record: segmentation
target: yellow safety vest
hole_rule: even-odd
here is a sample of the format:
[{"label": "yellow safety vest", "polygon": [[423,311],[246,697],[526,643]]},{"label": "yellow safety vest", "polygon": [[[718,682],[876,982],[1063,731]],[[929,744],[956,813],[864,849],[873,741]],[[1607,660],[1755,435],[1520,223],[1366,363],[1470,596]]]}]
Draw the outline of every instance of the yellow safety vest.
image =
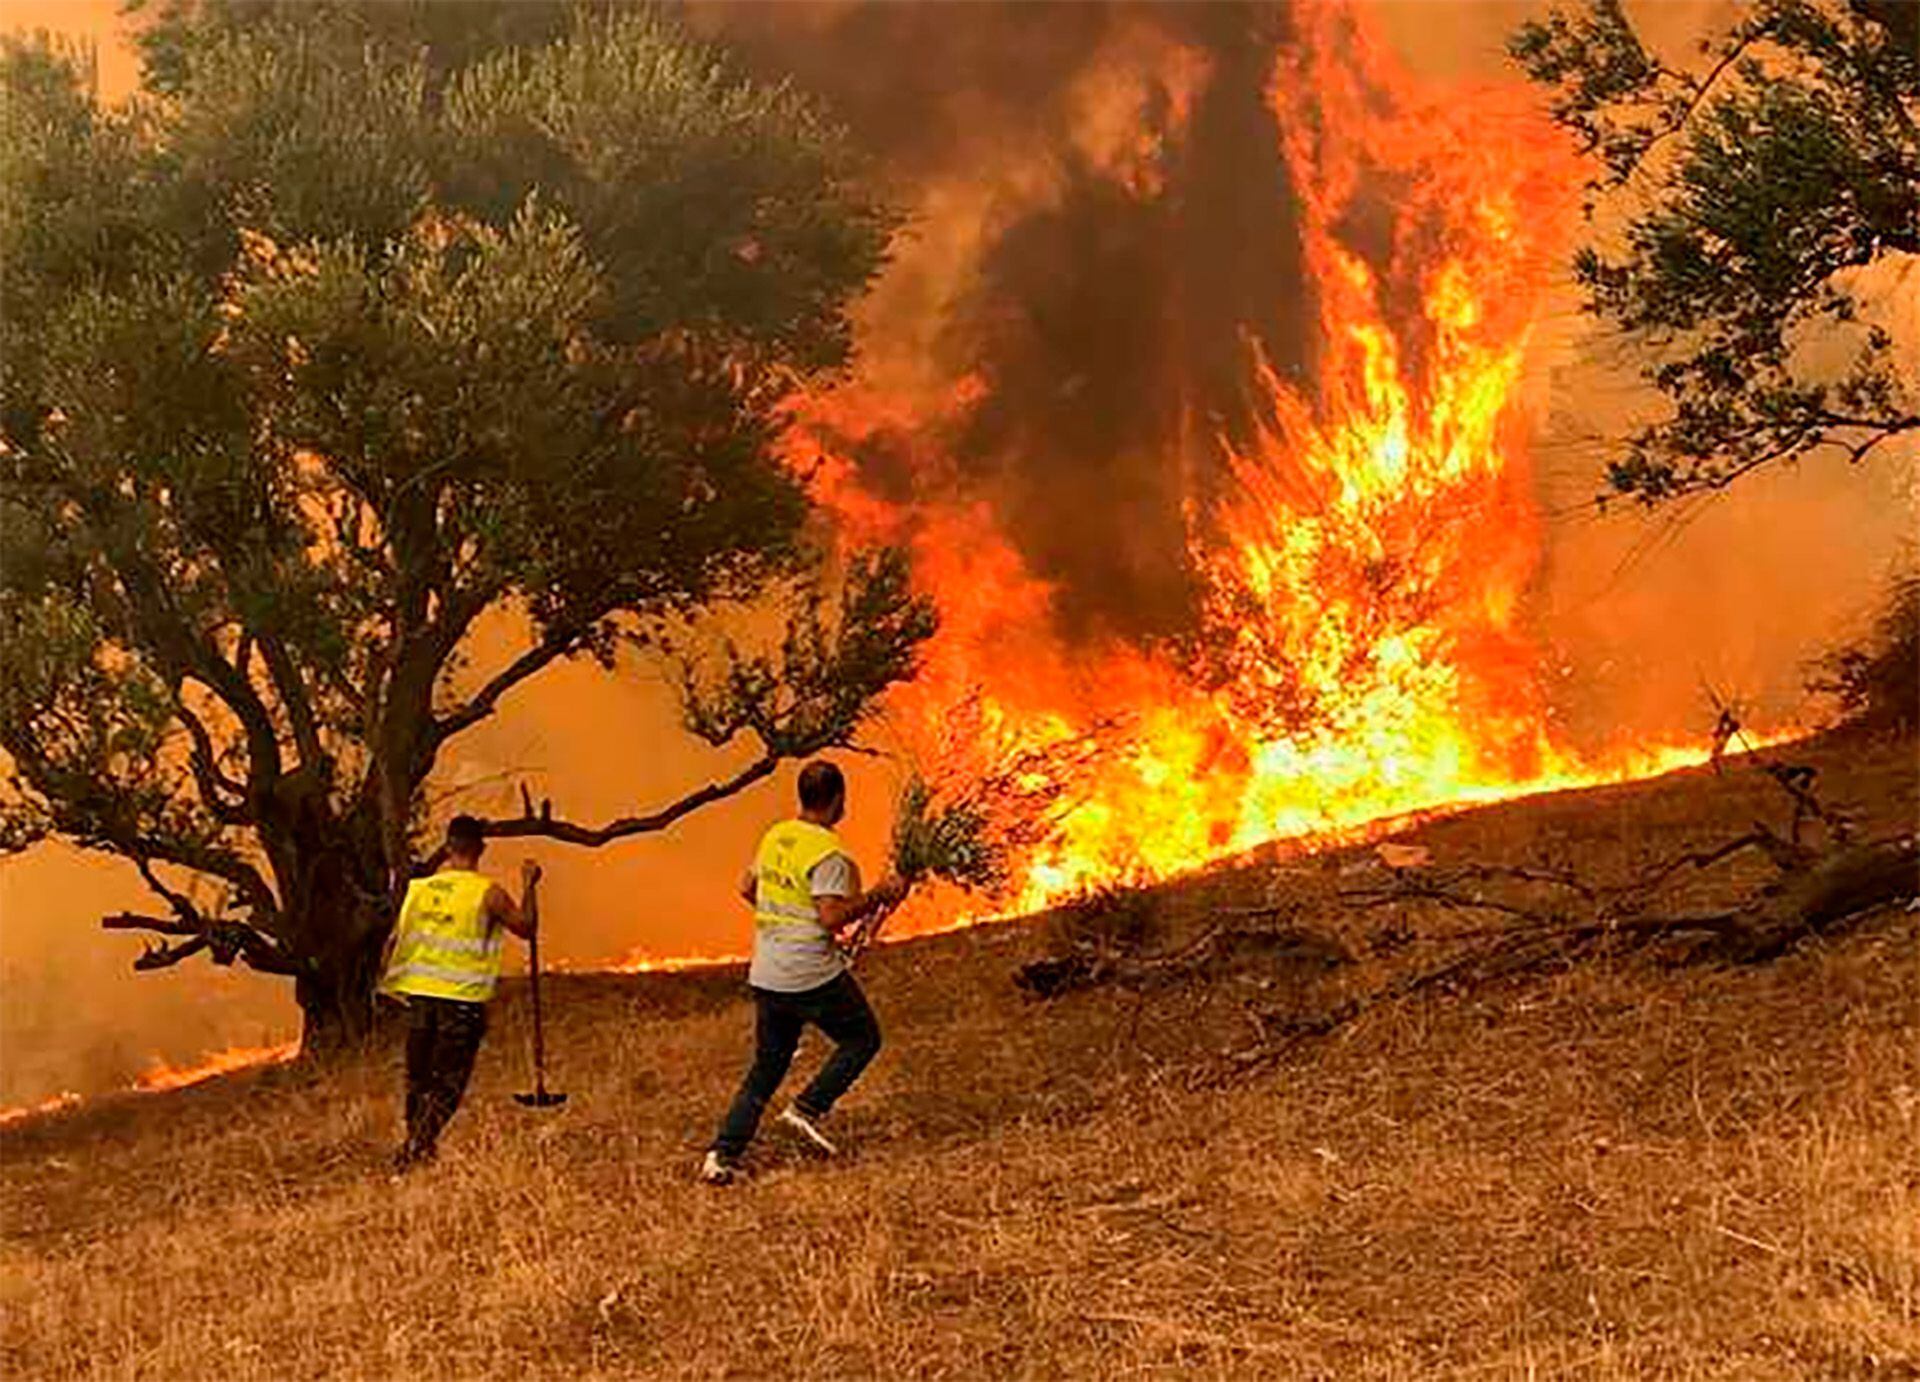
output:
[{"label": "yellow safety vest", "polygon": [[825,930],[810,887],[809,875],[814,867],[832,854],[846,852],[840,838],[831,829],[796,818],[773,826],[763,837],[755,857],[755,922],[760,931],[787,929]]},{"label": "yellow safety vest", "polygon": [[449,869],[410,882],[396,928],[395,942],[381,989],[385,993],[484,1002],[491,998],[497,985],[503,946],[503,928],[489,924],[484,903],[494,883],[481,873]]}]

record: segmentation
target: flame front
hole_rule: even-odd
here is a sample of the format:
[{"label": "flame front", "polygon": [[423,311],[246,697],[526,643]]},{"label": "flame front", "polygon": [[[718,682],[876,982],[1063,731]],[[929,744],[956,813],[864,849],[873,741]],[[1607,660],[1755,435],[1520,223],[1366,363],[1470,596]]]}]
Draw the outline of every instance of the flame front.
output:
[{"label": "flame front", "polygon": [[222,1075],[259,1066],[286,1063],[299,1055],[300,1044],[297,1040],[273,1045],[254,1047],[234,1047],[210,1053],[190,1066],[173,1066],[156,1056],[147,1070],[136,1078],[133,1088],[141,1092],[158,1092],[191,1086]]},{"label": "flame front", "polygon": [[[124,1092],[136,1094],[156,1093],[195,1085],[222,1075],[269,1065],[285,1064],[298,1056],[300,1047],[298,1040],[266,1046],[239,1046],[209,1053],[191,1065],[173,1066],[158,1055]],[[0,1127],[67,1111],[87,1102],[86,1097],[66,1090],[30,1105],[0,1108]]]},{"label": "flame front", "polygon": [[[1571,229],[1579,166],[1516,93],[1490,90],[1425,101],[1395,71],[1349,8],[1304,6],[1290,42],[1278,52],[1268,94],[1302,216],[1298,233],[1318,301],[1319,362],[1312,386],[1287,380],[1249,347],[1247,374],[1263,419],[1251,444],[1212,434],[1164,462],[1183,478],[1190,563],[1201,585],[1199,629],[1176,647],[1069,646],[1054,633],[1050,588],[1031,574],[985,504],[954,497],[953,470],[937,442],[986,386],[967,376],[931,403],[855,385],[797,402],[789,453],[850,543],[904,542],[944,621],[920,678],[891,699],[888,721],[918,759],[964,775],[991,775],[1045,815],[1045,828],[1022,862],[1019,906],[1036,908],[1093,885],[1166,877],[1280,837],[1346,829],[1384,817],[1669,768],[1705,757],[1703,750],[1659,750],[1584,762],[1556,744],[1523,614],[1542,539],[1516,399],[1529,338]],[[916,498],[888,503],[863,482],[857,457],[881,433],[915,466]]]}]

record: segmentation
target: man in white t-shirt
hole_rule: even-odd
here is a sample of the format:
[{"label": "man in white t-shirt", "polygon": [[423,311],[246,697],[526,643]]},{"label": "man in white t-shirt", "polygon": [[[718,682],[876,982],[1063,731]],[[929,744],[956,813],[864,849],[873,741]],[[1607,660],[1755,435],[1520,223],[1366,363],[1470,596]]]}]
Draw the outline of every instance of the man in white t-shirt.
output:
[{"label": "man in white t-shirt", "polygon": [[837,1150],[818,1125],[880,1050],[879,1026],[836,940],[871,915],[893,906],[905,895],[905,885],[894,877],[863,893],[858,868],[833,829],[845,813],[846,789],[841,771],[829,762],[808,763],[799,776],[800,815],[768,829],[741,884],[740,895],[755,909],[755,944],[748,979],[756,1010],[755,1057],[702,1165],[701,1179],[717,1185],[732,1181],[766,1105],[788,1072],[802,1031],[811,1023],[836,1043],[834,1052],[813,1081],[779,1117],[779,1122],[825,1155]]}]

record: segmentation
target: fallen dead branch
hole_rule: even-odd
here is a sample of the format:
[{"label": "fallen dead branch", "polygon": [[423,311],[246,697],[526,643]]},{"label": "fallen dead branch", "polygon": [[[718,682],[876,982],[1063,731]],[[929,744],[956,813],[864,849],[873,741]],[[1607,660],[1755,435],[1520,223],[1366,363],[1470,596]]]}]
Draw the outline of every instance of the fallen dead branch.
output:
[{"label": "fallen dead branch", "polygon": [[[1787,798],[1784,833],[1760,822],[1735,838],[1661,859],[1624,880],[1602,883],[1560,866],[1469,863],[1449,868],[1392,866],[1382,884],[1335,892],[1326,905],[1336,916],[1382,909],[1391,919],[1368,936],[1367,951],[1379,958],[1403,951],[1426,958],[1397,976],[1318,1011],[1301,1012],[1302,987],[1292,988],[1292,1007],[1247,1005],[1255,1043],[1234,1057],[1240,1063],[1269,1060],[1293,1041],[1326,1035],[1374,1009],[1426,992],[1463,992],[1501,980],[1559,969],[1606,956],[1652,951],[1671,963],[1757,963],[1775,958],[1810,937],[1832,934],[1859,918],[1920,893],[1920,843],[1911,837],[1860,843],[1847,816],[1819,800],[1813,769],[1756,758],[1758,767]],[[1013,975],[1016,986],[1041,999],[1108,984],[1141,992],[1228,974],[1303,965],[1328,969],[1353,963],[1355,954],[1332,933],[1299,925],[1302,901],[1214,914],[1215,923],[1187,945],[1156,952],[1150,943],[1162,920],[1152,895],[1115,889],[1062,910],[1057,953],[1024,965]],[[1764,867],[1772,876],[1746,887],[1732,905],[1685,911],[1659,899],[1683,881],[1741,861]],[[1484,917],[1488,923],[1421,936],[1408,923],[1421,909]]]},{"label": "fallen dead branch", "polygon": [[1274,966],[1294,963],[1329,969],[1354,962],[1354,955],[1336,938],[1294,926],[1221,925],[1210,930],[1192,944],[1165,955],[1114,954],[1091,945],[1077,946],[1067,954],[1033,961],[1016,970],[1014,984],[1037,998],[1052,998],[1077,989],[1107,985],[1142,990],[1245,967],[1257,961]]},{"label": "fallen dead branch", "polygon": [[[1782,884],[1755,908],[1693,916],[1606,917],[1594,920],[1568,921],[1482,899],[1448,894],[1427,886],[1410,890],[1403,896],[1468,909],[1497,909],[1526,919],[1518,923],[1446,936],[1448,942],[1470,942],[1467,951],[1311,1016],[1262,1014],[1262,1028],[1281,1037],[1323,1036],[1373,1009],[1431,990],[1461,990],[1594,957],[1642,950],[1661,942],[1684,943],[1683,964],[1716,959],[1741,964],[1774,959],[1810,936],[1832,933],[1840,924],[1920,891],[1920,852],[1911,840],[1848,848]],[[1242,1052],[1242,1059],[1260,1059],[1270,1051]]]},{"label": "fallen dead branch", "polygon": [[[1441,960],[1315,1014],[1260,1013],[1256,1026],[1280,1039],[1322,1036],[1372,1010],[1430,990],[1455,991],[1600,956],[1673,945],[1675,963],[1758,963],[1776,958],[1810,937],[1831,934],[1852,920],[1920,893],[1920,842],[1913,837],[1857,844],[1848,817],[1821,802],[1814,790],[1814,769],[1759,760],[1758,767],[1788,796],[1792,809],[1784,838],[1763,824],[1734,839],[1663,861],[1623,884],[1602,888],[1560,871],[1476,864],[1429,874],[1401,871],[1387,887],[1342,894],[1347,905],[1365,908],[1422,902],[1455,911],[1497,914],[1503,922],[1429,938],[1436,944],[1463,947]],[[1778,875],[1732,908],[1703,914],[1664,915],[1647,911],[1654,893],[1684,872],[1709,870],[1750,852],[1763,856]],[[1240,1054],[1241,1061],[1270,1059],[1278,1047],[1270,1040]],[[1801,838],[1811,822],[1824,828],[1825,844],[1817,848]]]}]

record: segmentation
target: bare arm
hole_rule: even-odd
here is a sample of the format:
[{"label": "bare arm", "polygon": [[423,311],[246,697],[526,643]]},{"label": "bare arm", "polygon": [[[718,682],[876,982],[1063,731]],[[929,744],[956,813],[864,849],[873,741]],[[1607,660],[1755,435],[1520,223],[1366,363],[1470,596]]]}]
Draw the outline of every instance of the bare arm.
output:
[{"label": "bare arm", "polygon": [[906,892],[906,885],[896,877],[889,876],[873,888],[848,897],[820,896],[815,899],[822,923],[831,935],[837,939],[843,932],[857,925],[875,913],[891,907],[903,898]]},{"label": "bare arm", "polygon": [[489,892],[487,904],[491,920],[522,939],[531,940],[537,930],[538,920],[537,886],[541,873],[539,865],[527,859],[522,865],[522,901],[517,905],[505,889],[496,884]]}]

